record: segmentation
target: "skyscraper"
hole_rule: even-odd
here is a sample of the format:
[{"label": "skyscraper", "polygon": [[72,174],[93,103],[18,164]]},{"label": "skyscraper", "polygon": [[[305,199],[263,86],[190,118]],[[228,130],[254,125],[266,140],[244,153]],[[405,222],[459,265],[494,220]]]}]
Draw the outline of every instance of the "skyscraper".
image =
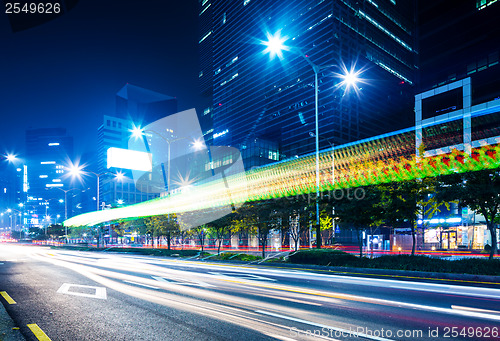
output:
[{"label": "skyscraper", "polygon": [[[38,129],[30,129],[26,131],[26,149],[27,171],[27,178],[29,186],[27,194],[26,211],[30,212],[31,225],[42,225],[50,223],[55,223],[55,218],[58,214],[63,218],[65,205],[63,192],[57,189],[57,188],[66,190],[70,188],[71,179],[67,175],[68,171],[67,167],[70,165],[73,158],[73,138],[66,133],[66,129],[62,128],[42,128]],[[45,215],[51,215],[51,219],[43,221]]]},{"label": "skyscraper", "polygon": [[[96,174],[100,174],[100,190],[99,201],[112,206],[120,204],[131,204],[151,199],[156,196],[153,192],[136,188],[129,170],[123,169],[108,168],[107,159],[108,148],[114,148],[127,149],[130,136],[134,127],[141,127],[159,119],[177,112],[177,100],[173,97],[129,84],[127,84],[116,93],[116,113],[112,115],[103,115],[103,123],[98,129],[98,168]],[[121,179],[115,179],[115,175],[110,174],[118,172],[125,176]]]},{"label": "skyscraper", "polygon": [[480,145],[498,143],[500,136],[500,28],[497,22],[500,15],[500,1],[482,0],[457,2],[452,0],[439,0],[437,1],[418,1],[419,50],[419,89],[421,93],[416,96],[416,115],[417,145],[422,141],[428,153],[433,154],[447,152],[453,147],[470,152],[470,148]]},{"label": "skyscraper", "polygon": [[[341,144],[413,125],[413,87],[415,80],[415,1],[374,0],[362,1],[344,1],[324,0],[260,1],[200,0],[200,84],[202,93],[212,97],[213,131],[213,143],[217,145],[230,145],[240,148],[246,157],[246,168],[314,151],[314,122],[315,116],[314,73],[308,61],[324,68],[319,73],[319,131],[322,149],[330,146],[326,143]],[[269,55],[263,53],[264,43],[270,36],[280,37],[286,48],[280,56],[271,60]],[[342,77],[348,71],[358,72],[362,81],[357,84],[357,91],[345,90]],[[250,154],[243,151],[248,148],[254,149]]]}]

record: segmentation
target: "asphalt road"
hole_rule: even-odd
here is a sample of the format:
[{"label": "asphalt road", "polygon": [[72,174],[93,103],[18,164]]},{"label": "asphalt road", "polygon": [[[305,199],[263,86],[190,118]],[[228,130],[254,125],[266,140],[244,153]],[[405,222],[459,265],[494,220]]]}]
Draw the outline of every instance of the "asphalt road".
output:
[{"label": "asphalt road", "polygon": [[342,276],[298,270],[168,259],[112,253],[67,251],[0,243],[0,299],[27,340],[317,340],[500,340],[500,288],[456,285]]}]

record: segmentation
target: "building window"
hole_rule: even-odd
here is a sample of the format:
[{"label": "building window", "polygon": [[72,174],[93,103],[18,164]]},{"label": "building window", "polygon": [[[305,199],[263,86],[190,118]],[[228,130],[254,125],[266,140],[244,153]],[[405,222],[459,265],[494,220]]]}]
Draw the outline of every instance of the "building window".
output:
[{"label": "building window", "polygon": [[212,31],[210,31],[204,36],[203,37],[199,42],[200,43],[204,41],[207,37],[211,35]]},{"label": "building window", "polygon": [[488,6],[492,5],[494,3],[498,1],[496,0],[476,0],[476,8],[479,10],[481,10],[487,7]]}]

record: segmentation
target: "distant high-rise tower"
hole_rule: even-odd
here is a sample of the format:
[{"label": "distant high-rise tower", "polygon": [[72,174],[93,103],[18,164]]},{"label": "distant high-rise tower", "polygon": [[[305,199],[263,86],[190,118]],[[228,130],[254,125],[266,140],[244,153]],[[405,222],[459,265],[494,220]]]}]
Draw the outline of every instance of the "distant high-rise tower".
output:
[{"label": "distant high-rise tower", "polygon": [[[70,188],[71,178],[67,175],[69,167],[73,159],[73,137],[67,135],[65,128],[42,128],[40,129],[30,129],[26,131],[26,150],[27,170],[29,189],[27,195],[26,210],[32,213],[33,225],[43,225],[49,223],[54,223],[57,216],[64,217],[64,193],[56,188],[66,190]],[[51,217],[50,221],[43,221],[46,214]]]},{"label": "distant high-rise tower", "polygon": [[117,92],[116,97],[116,117],[127,120],[131,120],[137,125],[144,125],[152,122],[176,112],[177,110],[177,99],[163,94],[139,87],[127,83],[122,89]]},{"label": "distant high-rise tower", "polygon": [[[102,175],[100,181],[100,192],[99,199],[100,203],[105,202],[106,205],[116,206],[119,202],[127,205],[151,199],[157,195],[147,189],[136,188],[130,172],[124,169],[107,168],[107,153],[109,148],[115,148],[128,149],[128,140],[134,127],[142,127],[161,118],[168,116],[177,112],[177,102],[176,98],[128,84],[116,93],[116,115],[104,115],[102,124],[98,129],[98,167],[97,172]],[[118,181],[108,172],[113,173],[120,172],[126,175],[124,179]]]},{"label": "distant high-rise tower", "polygon": [[[413,104],[416,52],[415,1],[377,0],[355,1],[314,0],[264,1],[200,0],[199,12],[200,30],[199,44],[201,67],[199,74],[201,93],[212,97],[213,139],[215,145],[228,144],[242,149],[247,168],[253,166],[314,151],[315,145],[313,134],[315,123],[314,72],[306,59],[323,68],[319,73],[319,132],[321,139],[321,148],[329,147],[328,143],[340,144],[414,125]],[[280,58],[270,59],[269,55],[263,53],[268,36],[279,33],[287,47]],[[358,91],[346,91],[341,82],[346,70],[363,71],[359,76],[364,81],[357,84]],[[244,149],[254,149],[250,153]]]}]

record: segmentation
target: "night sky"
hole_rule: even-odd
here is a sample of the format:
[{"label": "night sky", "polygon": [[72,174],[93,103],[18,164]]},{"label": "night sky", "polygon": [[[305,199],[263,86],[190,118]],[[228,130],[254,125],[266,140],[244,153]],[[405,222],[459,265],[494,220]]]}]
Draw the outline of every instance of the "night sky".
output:
[{"label": "night sky", "polygon": [[0,112],[1,121],[0,153],[15,152],[21,155],[24,147],[25,129],[30,128],[65,127],[75,140],[76,155],[96,150],[97,128],[102,123],[102,114],[115,114],[115,93],[127,83],[150,89],[177,98],[179,110],[194,108],[201,111],[209,102],[198,95],[198,51],[197,0],[80,0],[76,7],[60,17],[37,27],[13,33],[3,6],[0,16]]}]

